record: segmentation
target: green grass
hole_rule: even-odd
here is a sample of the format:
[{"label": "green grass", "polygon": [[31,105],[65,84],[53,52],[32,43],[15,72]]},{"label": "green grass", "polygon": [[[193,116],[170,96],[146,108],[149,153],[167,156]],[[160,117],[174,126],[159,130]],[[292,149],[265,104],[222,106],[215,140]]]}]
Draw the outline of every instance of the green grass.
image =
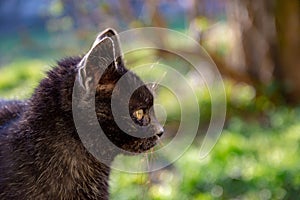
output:
[{"label": "green grass", "polygon": [[10,99],[14,98],[19,99],[28,98],[32,93],[34,89],[37,85],[44,75],[45,70],[49,68],[46,63],[40,60],[19,60],[7,65],[0,68],[0,98],[6,98]]}]

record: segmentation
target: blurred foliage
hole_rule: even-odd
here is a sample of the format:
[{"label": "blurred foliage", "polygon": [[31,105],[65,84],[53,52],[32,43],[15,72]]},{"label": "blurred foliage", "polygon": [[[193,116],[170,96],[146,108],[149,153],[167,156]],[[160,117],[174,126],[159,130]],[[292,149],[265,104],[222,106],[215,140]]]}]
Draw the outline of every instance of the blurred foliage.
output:
[{"label": "blurred foliage", "polygon": [[298,122],[300,118],[300,109],[281,108],[276,111],[267,113],[270,119],[270,124],[268,128],[263,125],[256,122],[249,122],[237,117],[232,118],[228,123],[228,127],[224,131],[219,141],[209,156],[202,160],[199,159],[199,151],[200,147],[194,145],[176,162],[172,165],[164,169],[148,174],[130,174],[117,171],[113,171],[111,178],[112,188],[111,187],[112,199],[135,199],[138,197],[141,199],[181,199],[225,199],[298,199],[300,179],[299,173],[300,167],[300,146],[300,126]]},{"label": "blurred foliage", "polygon": [[[299,123],[300,117],[300,109],[283,107],[274,109],[266,99],[260,100],[255,100],[255,91],[251,86],[244,84],[236,84],[226,80],[225,86],[228,97],[229,112],[240,112],[245,111],[244,116],[234,114],[229,118],[219,141],[209,156],[202,160],[199,159],[200,142],[195,142],[184,155],[176,162],[164,169],[146,174],[130,174],[113,170],[110,181],[111,199],[180,199],[262,199],[298,199],[300,179],[299,173],[300,159],[300,127]],[[0,95],[11,98],[25,98],[29,96],[43,75],[42,71],[47,69],[43,60],[20,60],[0,69]],[[199,107],[210,107],[209,93],[204,91],[200,95]],[[263,110],[264,115],[259,118],[255,118],[256,114],[250,116],[254,109]],[[174,111],[169,113],[168,118],[177,118],[180,113]],[[162,90],[163,95],[171,95]],[[175,105],[166,103],[170,108]],[[203,113],[210,113],[208,109]]]},{"label": "blurred foliage", "polygon": [[39,81],[44,75],[42,71],[47,68],[44,61],[37,60],[19,60],[12,63],[0,69],[0,94],[1,98],[6,98],[11,99],[15,98],[18,99],[29,98],[32,93],[34,89],[37,85]]}]

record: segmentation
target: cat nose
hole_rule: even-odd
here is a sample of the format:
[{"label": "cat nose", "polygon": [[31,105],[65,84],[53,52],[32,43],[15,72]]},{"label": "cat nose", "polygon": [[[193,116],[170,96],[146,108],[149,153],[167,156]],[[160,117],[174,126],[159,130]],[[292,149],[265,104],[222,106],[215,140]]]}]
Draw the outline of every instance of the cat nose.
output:
[{"label": "cat nose", "polygon": [[157,132],[159,133],[155,134],[159,137],[161,137],[163,135],[164,131],[163,127],[162,129],[161,127]]},{"label": "cat nose", "polygon": [[156,135],[160,137],[162,136],[164,132],[163,131],[157,134]]}]

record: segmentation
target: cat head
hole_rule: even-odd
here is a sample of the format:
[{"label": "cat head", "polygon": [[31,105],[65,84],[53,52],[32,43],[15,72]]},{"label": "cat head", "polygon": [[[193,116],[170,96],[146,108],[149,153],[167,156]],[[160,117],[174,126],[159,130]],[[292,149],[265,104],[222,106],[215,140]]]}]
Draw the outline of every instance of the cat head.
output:
[{"label": "cat head", "polygon": [[157,141],[163,135],[163,129],[156,119],[153,108],[154,98],[151,90],[142,81],[136,74],[126,68],[123,59],[118,37],[116,33],[113,29],[107,29],[99,35],[91,48],[78,65],[78,73],[77,78],[83,90],[87,94],[92,94],[92,97],[95,98],[95,110],[99,124],[108,139],[119,148],[132,153],[140,153],[148,150],[155,146]]}]

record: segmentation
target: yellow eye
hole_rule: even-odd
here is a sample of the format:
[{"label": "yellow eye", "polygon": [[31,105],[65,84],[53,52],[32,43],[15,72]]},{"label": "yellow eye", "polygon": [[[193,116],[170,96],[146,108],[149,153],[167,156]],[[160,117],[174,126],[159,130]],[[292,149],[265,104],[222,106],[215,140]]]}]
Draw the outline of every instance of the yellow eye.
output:
[{"label": "yellow eye", "polygon": [[138,109],[140,110],[136,110],[133,114],[134,116],[137,120],[141,120],[143,118],[144,114],[144,113],[143,109]]}]

